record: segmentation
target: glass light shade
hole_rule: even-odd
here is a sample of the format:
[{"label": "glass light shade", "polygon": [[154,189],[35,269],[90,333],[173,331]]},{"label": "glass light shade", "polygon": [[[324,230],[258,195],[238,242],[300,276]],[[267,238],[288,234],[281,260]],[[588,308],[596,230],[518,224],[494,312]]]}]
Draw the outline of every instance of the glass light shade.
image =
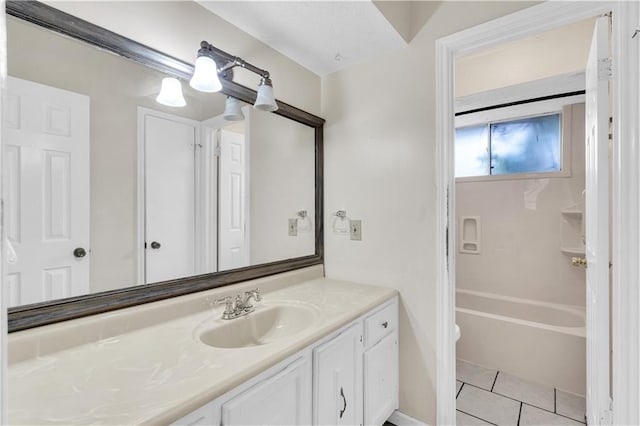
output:
[{"label": "glass light shade", "polygon": [[223,88],[218,76],[217,66],[214,60],[207,56],[199,56],[196,60],[194,73],[189,83],[194,89],[204,92],[218,92]]},{"label": "glass light shade", "polygon": [[272,86],[264,83],[261,83],[258,87],[256,100],[254,104],[254,108],[264,111],[277,111],[278,107],[275,100]]},{"label": "glass light shade", "polygon": [[225,109],[223,115],[224,119],[228,121],[241,121],[245,118],[242,112],[240,102],[235,98],[228,96],[225,103]]},{"label": "glass light shade", "polygon": [[167,77],[163,78],[160,92],[156,98],[157,102],[164,105],[174,107],[184,107],[186,104],[182,91],[182,87],[180,81],[175,78]]}]

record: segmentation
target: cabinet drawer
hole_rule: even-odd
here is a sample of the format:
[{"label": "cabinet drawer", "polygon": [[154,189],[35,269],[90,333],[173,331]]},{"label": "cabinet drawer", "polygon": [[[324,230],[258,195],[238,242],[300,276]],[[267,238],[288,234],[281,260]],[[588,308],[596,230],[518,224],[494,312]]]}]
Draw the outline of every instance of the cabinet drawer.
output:
[{"label": "cabinet drawer", "polygon": [[397,312],[397,300],[394,300],[392,303],[373,314],[365,319],[365,347],[370,347],[386,335],[397,328],[398,315]]}]

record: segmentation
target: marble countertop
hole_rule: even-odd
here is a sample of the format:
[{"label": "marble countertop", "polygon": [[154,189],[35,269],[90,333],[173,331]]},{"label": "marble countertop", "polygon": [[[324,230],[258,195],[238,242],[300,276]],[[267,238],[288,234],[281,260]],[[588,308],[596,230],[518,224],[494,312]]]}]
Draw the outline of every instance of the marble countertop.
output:
[{"label": "marble countertop", "polygon": [[[263,288],[265,304],[281,301],[302,301],[315,305],[318,313],[312,325],[301,332],[265,345],[236,349],[212,348],[199,340],[197,331],[203,324],[220,322],[221,306],[193,313],[127,332],[10,363],[8,370],[9,395],[8,400],[10,424],[166,424],[176,420],[225,393],[339,328],[396,295],[396,290],[321,278],[273,290]],[[162,309],[172,309],[172,303],[177,303],[178,298],[155,303],[166,305]],[[72,333],[74,321],[81,323],[81,319],[67,322],[65,326]],[[234,287],[224,287],[227,293]]]}]

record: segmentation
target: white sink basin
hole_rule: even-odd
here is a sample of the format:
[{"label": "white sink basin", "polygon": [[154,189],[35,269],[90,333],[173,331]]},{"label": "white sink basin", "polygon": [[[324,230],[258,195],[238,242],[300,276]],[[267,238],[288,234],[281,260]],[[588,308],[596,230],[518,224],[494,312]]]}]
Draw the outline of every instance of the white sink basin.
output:
[{"label": "white sink basin", "polygon": [[207,345],[218,348],[242,348],[268,344],[289,337],[302,331],[314,323],[318,315],[318,310],[313,305],[300,303],[276,303],[267,305],[258,304],[255,311],[245,316],[230,320],[225,320],[216,326],[200,332],[199,339]]}]

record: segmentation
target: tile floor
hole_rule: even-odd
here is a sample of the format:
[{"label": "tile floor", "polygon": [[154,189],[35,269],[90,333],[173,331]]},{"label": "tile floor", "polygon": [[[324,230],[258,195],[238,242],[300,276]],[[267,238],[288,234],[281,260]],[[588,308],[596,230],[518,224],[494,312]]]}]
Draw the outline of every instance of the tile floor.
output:
[{"label": "tile floor", "polygon": [[458,426],[471,425],[505,425],[518,426],[541,425],[584,425],[585,401],[583,397],[523,380],[507,373],[486,368],[463,361],[457,360],[457,409],[456,422]]}]

